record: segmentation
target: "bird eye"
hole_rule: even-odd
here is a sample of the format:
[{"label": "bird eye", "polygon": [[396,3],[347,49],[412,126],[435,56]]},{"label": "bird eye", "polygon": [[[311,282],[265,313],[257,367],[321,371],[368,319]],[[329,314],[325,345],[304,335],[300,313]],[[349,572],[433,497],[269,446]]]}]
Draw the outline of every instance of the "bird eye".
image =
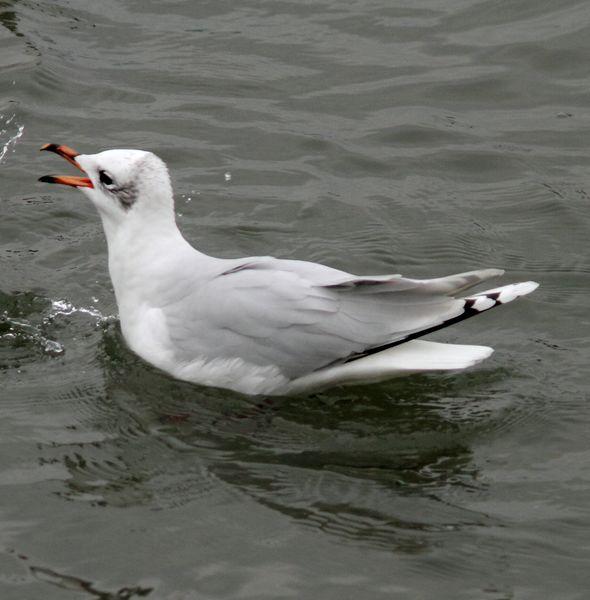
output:
[{"label": "bird eye", "polygon": [[106,186],[109,186],[113,184],[113,181],[111,177],[104,170],[100,170],[99,173],[99,178],[100,182]]}]

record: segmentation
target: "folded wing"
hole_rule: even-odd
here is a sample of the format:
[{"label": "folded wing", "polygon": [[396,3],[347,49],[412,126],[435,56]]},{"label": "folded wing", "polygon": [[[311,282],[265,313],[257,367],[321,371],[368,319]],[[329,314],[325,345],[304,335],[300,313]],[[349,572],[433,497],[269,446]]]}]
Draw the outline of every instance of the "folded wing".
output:
[{"label": "folded wing", "polygon": [[469,272],[436,279],[422,280],[404,278],[399,275],[371,276],[356,276],[320,265],[301,261],[287,261],[263,257],[234,261],[220,261],[220,268],[201,281],[191,294],[164,308],[169,334],[179,355],[176,360],[187,363],[203,356],[229,359],[238,357],[257,365],[276,365],[286,377],[293,379],[334,364],[342,363],[417,336],[422,331],[430,331],[465,314],[466,300],[453,296],[491,277],[503,274],[501,270],[491,269]]}]

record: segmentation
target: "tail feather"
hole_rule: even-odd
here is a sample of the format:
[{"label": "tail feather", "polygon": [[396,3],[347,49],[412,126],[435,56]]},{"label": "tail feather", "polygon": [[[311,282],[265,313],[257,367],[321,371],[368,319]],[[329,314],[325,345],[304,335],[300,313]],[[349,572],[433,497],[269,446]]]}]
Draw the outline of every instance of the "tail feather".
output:
[{"label": "tail feather", "polygon": [[446,344],[415,339],[437,330],[484,312],[496,306],[510,302],[535,290],[538,286],[537,282],[528,281],[495,288],[463,298],[464,303],[462,313],[433,327],[416,332],[386,345],[370,349],[350,357],[345,361],[331,365],[294,380],[289,384],[288,393],[302,393],[334,385],[344,385],[379,381],[398,376],[424,372],[457,370],[470,367],[489,357],[494,352],[492,348],[481,346]]},{"label": "tail feather", "polygon": [[308,374],[293,381],[289,385],[288,393],[303,393],[336,385],[346,385],[375,382],[412,374],[440,371],[455,371],[470,367],[489,357],[493,352],[493,348],[482,346],[449,344],[419,340],[414,340],[393,348],[388,348],[378,353],[363,357],[355,361],[337,365]]},{"label": "tail feather", "polygon": [[352,355],[344,362],[351,362],[382,351],[395,347],[452,325],[479,314],[497,306],[508,303],[535,290],[540,285],[536,282],[527,281],[491,289],[463,298],[464,304],[461,313],[438,324],[409,334],[388,344],[366,349],[365,351]]},{"label": "tail feather", "polygon": [[[517,298],[529,294],[539,287],[538,282],[528,281],[503,286],[481,292],[464,299],[467,301],[474,300],[473,307],[475,308],[479,301],[480,308],[477,310],[480,312],[501,304],[509,303]],[[483,308],[484,304],[481,299],[482,297],[494,302],[493,304],[485,303],[488,308]]]}]

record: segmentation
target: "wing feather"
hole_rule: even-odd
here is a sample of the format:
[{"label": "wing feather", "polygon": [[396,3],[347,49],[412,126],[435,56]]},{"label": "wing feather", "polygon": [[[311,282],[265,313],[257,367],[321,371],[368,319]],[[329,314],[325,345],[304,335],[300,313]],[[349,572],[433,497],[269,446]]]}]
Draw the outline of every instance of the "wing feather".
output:
[{"label": "wing feather", "polygon": [[424,280],[409,279],[396,275],[368,276],[360,277],[318,264],[261,257],[244,259],[240,261],[220,261],[219,268],[201,279],[190,296],[184,297],[178,305],[167,305],[164,310],[170,338],[178,353],[177,360],[182,363],[189,363],[201,357],[222,358],[240,357],[257,365],[276,365],[286,377],[295,378],[373,347],[382,346],[403,338],[414,332],[433,327],[461,314],[464,301],[451,296],[503,272],[493,269],[469,272],[443,278]]}]

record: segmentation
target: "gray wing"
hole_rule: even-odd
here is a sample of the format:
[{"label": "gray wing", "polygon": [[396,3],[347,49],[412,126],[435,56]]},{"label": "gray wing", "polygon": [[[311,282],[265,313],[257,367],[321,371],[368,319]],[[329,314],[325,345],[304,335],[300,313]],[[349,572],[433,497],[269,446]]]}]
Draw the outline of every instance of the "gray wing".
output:
[{"label": "gray wing", "polygon": [[403,339],[413,333],[434,327],[462,313],[465,302],[451,296],[503,271],[493,269],[475,271],[438,279],[418,280],[404,278],[399,275],[369,276],[356,276],[314,263],[284,260],[263,257],[219,262],[219,268],[199,280],[199,285],[177,302],[166,306],[164,312],[169,333],[180,362],[189,362],[201,356],[212,358],[240,358],[257,365],[276,365],[288,378],[295,378],[363,352]]}]

